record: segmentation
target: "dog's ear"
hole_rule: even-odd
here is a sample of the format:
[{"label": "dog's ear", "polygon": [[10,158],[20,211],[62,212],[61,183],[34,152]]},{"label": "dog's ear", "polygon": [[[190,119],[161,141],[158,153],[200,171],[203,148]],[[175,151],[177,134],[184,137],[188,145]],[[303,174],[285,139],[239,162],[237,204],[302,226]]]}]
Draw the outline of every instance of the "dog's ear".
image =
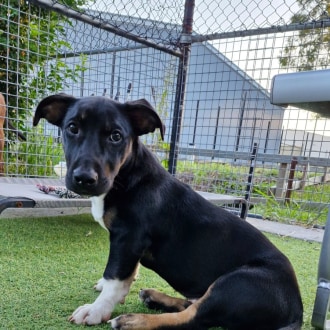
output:
[{"label": "dog's ear", "polygon": [[164,140],[165,128],[160,118],[150,103],[144,99],[134,101],[130,101],[125,103],[127,112],[134,130],[137,135],[141,135],[149,133],[154,132],[156,128],[159,128],[162,140]]},{"label": "dog's ear", "polygon": [[72,96],[64,94],[55,94],[57,95],[52,95],[45,98],[38,104],[33,120],[33,125],[36,126],[39,122],[41,118],[44,118],[50,123],[57,126],[60,126],[65,115],[68,109],[77,99]]}]

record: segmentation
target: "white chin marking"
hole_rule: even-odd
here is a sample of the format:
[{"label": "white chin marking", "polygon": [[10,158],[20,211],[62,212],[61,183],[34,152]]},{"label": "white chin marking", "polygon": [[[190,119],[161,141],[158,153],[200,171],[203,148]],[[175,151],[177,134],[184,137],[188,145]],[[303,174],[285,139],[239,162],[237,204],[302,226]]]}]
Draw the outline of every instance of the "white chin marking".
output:
[{"label": "white chin marking", "polygon": [[108,230],[105,225],[104,222],[103,218],[104,212],[104,199],[106,195],[105,193],[99,196],[94,196],[90,198],[91,200],[91,212],[95,221],[99,223],[105,230]]}]

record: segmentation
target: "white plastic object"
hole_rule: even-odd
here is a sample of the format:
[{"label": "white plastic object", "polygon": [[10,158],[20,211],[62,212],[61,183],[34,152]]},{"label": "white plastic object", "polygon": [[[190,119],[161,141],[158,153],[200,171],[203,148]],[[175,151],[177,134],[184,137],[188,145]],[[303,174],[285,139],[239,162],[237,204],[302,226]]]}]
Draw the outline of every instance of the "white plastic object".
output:
[{"label": "white plastic object", "polygon": [[66,162],[58,162],[60,163],[54,166],[54,170],[57,176],[59,176],[61,178],[65,177],[67,170],[66,166]]},{"label": "white plastic object", "polygon": [[325,117],[330,117],[330,69],[325,70],[307,71],[275,75],[272,80],[271,94],[270,101],[272,104],[286,107],[289,105],[315,112]]}]

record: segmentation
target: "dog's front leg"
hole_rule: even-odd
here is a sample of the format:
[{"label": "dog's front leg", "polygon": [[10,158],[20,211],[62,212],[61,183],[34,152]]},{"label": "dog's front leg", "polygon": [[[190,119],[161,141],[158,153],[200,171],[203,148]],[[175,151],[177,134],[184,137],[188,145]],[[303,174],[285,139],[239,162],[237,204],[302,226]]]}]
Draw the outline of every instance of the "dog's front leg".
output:
[{"label": "dog's front leg", "polygon": [[114,279],[102,279],[102,290],[100,294],[96,300],[91,304],[86,304],[77,308],[70,317],[69,321],[77,324],[94,325],[104,322],[108,321],[114,308],[117,303],[122,303],[129,291],[131,284],[135,278],[138,270],[138,265],[132,274],[128,278],[124,280]]},{"label": "dog's front leg", "polygon": [[117,303],[121,301],[123,296],[127,294],[129,289],[129,285],[125,281],[121,281],[116,279],[110,279],[108,280],[104,280],[103,285],[103,290],[95,301],[91,304],[86,304],[76,309],[73,313],[69,319],[69,321],[78,324],[95,325],[109,320],[111,316],[111,313]]},{"label": "dog's front leg", "polygon": [[[103,290],[104,284],[107,280],[103,277],[102,278],[98,280],[96,284],[94,285],[94,289],[99,292],[101,292]],[[137,277],[138,272],[137,271],[134,273],[135,275],[133,279],[133,281],[135,281]],[[122,304],[126,303],[125,302],[125,297],[119,302]]]}]

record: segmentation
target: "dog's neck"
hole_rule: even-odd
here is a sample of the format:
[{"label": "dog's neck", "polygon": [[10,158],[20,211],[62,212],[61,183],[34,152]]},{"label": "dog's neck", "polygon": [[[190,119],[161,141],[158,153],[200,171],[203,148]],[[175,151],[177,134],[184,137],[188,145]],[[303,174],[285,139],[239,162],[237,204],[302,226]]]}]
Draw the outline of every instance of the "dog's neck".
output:
[{"label": "dog's neck", "polygon": [[142,181],[148,176],[155,171],[155,165],[157,166],[158,161],[152,152],[137,138],[133,143],[133,150],[131,155],[122,167],[119,172],[114,181],[113,187],[112,189],[119,191],[126,191],[132,188]]}]

